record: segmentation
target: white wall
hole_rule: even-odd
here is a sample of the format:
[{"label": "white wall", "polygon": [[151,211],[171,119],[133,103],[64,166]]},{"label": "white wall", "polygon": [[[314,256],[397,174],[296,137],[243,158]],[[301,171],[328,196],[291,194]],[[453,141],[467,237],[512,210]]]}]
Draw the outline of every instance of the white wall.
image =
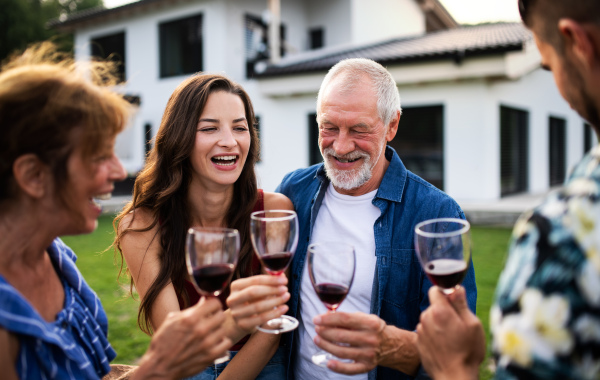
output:
[{"label": "white wall", "polygon": [[[398,86],[403,107],[425,106],[442,104],[444,108],[444,180],[446,192],[459,201],[491,200],[500,198],[499,109],[501,105],[510,106],[528,111],[530,123],[530,164],[529,175],[530,193],[542,192],[548,190],[548,116],[567,118],[568,140],[568,168],[572,167],[583,155],[583,122],[560,96],[549,73],[539,69],[519,80],[473,79],[427,83],[411,83]],[[308,114],[314,112],[316,89],[310,90],[306,87],[303,95],[287,96],[280,94],[263,103],[269,109],[263,127],[262,137],[265,141],[263,151],[265,159],[260,168],[263,186],[268,190],[274,189],[284,173],[308,165]],[[315,87],[315,80],[319,73],[298,80]],[[269,84],[273,79],[261,84],[266,90],[275,91]],[[294,82],[291,77],[282,81],[282,88]],[[391,69],[395,73],[402,72],[402,65]]]},{"label": "white wall", "polygon": [[425,21],[425,16],[415,0],[350,0],[352,5],[352,43],[362,44],[385,39],[406,36],[418,35],[426,32]]}]

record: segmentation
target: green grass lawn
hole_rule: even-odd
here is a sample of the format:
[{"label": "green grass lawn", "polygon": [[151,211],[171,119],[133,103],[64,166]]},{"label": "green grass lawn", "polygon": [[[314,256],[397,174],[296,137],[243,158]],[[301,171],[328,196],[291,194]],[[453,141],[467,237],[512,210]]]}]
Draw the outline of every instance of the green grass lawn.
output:
[{"label": "green grass lawn", "polygon": [[[63,237],[64,242],[71,247],[78,256],[77,264],[89,284],[97,293],[101,299],[109,319],[109,339],[118,354],[115,363],[134,364],[147,349],[149,337],[140,331],[137,325],[137,311],[138,301],[127,296],[128,286],[118,284],[116,279],[118,271],[112,250],[104,251],[112,242],[114,236],[112,228],[112,217],[104,216],[99,219],[99,228],[90,235]],[[477,314],[484,324],[489,342],[489,332],[488,328],[489,310],[493,299],[494,289],[499,275],[504,264],[511,229],[499,228],[472,227],[473,249],[473,258],[478,289]],[[483,363],[482,380],[491,376],[487,368],[487,363]]]}]

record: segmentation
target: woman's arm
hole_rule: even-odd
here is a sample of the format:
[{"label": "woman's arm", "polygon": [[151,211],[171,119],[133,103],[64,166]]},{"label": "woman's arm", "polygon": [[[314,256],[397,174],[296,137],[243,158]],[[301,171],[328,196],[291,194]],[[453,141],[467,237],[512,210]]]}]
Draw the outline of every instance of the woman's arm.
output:
[{"label": "woman's arm", "polygon": [[2,379],[13,380],[18,380],[18,378],[15,367],[16,362],[19,349],[19,343],[17,337],[7,331],[7,330],[0,328],[0,368],[2,368]]},{"label": "woman's arm", "polygon": [[[277,334],[270,334],[257,331],[250,338],[238,353],[231,361],[219,377],[220,380],[235,379],[255,379],[274,354],[278,347],[281,335]],[[275,209],[293,210],[293,206],[291,202],[285,195],[277,193],[264,192],[264,210]]]},{"label": "woman's arm", "polygon": [[[161,265],[159,254],[161,249],[160,244],[159,227],[157,223],[151,230],[140,232],[130,231],[121,238],[121,247],[122,253],[140,298],[143,299],[160,272]],[[155,301],[151,311],[150,320],[154,331],[158,330],[170,312],[179,311],[180,309],[175,290],[170,282],[161,291]],[[135,216],[131,213],[122,218],[119,224],[119,233],[126,228],[141,229],[151,225],[151,213],[145,209],[135,209]]]}]

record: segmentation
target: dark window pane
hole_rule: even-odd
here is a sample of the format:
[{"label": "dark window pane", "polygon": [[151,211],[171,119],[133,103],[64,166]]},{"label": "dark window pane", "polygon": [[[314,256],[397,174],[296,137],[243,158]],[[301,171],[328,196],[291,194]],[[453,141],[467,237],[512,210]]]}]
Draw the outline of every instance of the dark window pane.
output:
[{"label": "dark window pane", "polygon": [[308,142],[309,150],[309,165],[313,165],[319,163],[323,161],[318,144],[318,134],[319,136],[318,124],[316,120],[316,113],[308,114],[308,132],[309,144]]},{"label": "dark window pane", "polygon": [[118,63],[118,72],[121,81],[125,81],[125,66],[126,62],[125,47],[125,32],[118,33],[94,38],[91,39],[91,56],[100,58],[104,60],[109,59]]},{"label": "dark window pane", "polygon": [[316,49],[320,48],[324,46],[324,31],[322,27],[321,28],[317,28],[309,30],[309,38],[310,44],[309,48],[312,49]]},{"label": "dark window pane", "polygon": [[501,105],[500,110],[500,156],[501,196],[527,191],[528,186],[528,112],[507,107]]},{"label": "dark window pane", "polygon": [[202,14],[169,22],[159,24],[160,54],[160,78],[197,73],[203,69],[203,45],[202,22]]},{"label": "dark window pane", "polygon": [[410,107],[404,108],[399,124],[398,131],[395,138],[388,144],[396,150],[407,169],[418,175],[440,189],[444,189],[444,147],[443,143],[444,137],[444,122],[443,118],[444,108],[442,104],[437,106]]},{"label": "dark window pane", "polygon": [[[249,14],[245,14],[245,44],[246,66],[246,78],[253,78],[256,73],[256,67],[258,62],[265,63],[270,58],[268,33],[268,24],[264,23],[261,17]],[[280,57],[285,56],[286,50],[285,51],[286,29],[285,24],[280,24]]]},{"label": "dark window pane", "polygon": [[560,185],[564,182],[566,171],[566,121],[560,118],[550,117],[549,120],[549,156],[550,160],[549,167],[549,180],[550,186]]},{"label": "dark window pane", "polygon": [[583,128],[584,126],[584,155],[591,150],[593,146],[597,144],[597,138],[593,129],[591,125],[587,123],[584,123]]}]

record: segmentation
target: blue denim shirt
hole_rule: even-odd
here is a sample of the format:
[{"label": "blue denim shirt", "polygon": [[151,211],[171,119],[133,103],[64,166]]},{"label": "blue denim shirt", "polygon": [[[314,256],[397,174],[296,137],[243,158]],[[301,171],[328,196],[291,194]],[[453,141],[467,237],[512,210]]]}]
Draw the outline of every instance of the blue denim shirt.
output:
[{"label": "blue denim shirt", "polygon": [[[372,203],[381,210],[381,215],[374,224],[376,267],[371,299],[371,313],[377,315],[388,324],[405,330],[414,331],[419,321],[420,313],[429,306],[427,292],[431,285],[420,265],[414,249],[414,229],[416,224],[427,219],[449,217],[464,219],[464,215],[458,204],[446,194],[406,169],[396,152],[390,147],[386,147],[385,157],[390,163]],[[308,245],[317,215],[329,183],[322,163],[306,168],[300,169],[286,175],[276,191],[284,194],[290,198],[298,215],[300,227],[300,240],[291,266],[290,277],[290,287],[289,314],[297,318],[299,314],[298,309],[301,279]],[[477,293],[472,263],[462,285],[466,288],[468,302],[470,309],[475,312]],[[369,373],[369,380],[411,379],[407,375],[389,368],[377,367]],[[298,349],[293,344],[296,337],[294,333],[284,335],[282,344],[290,348],[289,356],[288,378],[293,379],[292,350]]]}]

